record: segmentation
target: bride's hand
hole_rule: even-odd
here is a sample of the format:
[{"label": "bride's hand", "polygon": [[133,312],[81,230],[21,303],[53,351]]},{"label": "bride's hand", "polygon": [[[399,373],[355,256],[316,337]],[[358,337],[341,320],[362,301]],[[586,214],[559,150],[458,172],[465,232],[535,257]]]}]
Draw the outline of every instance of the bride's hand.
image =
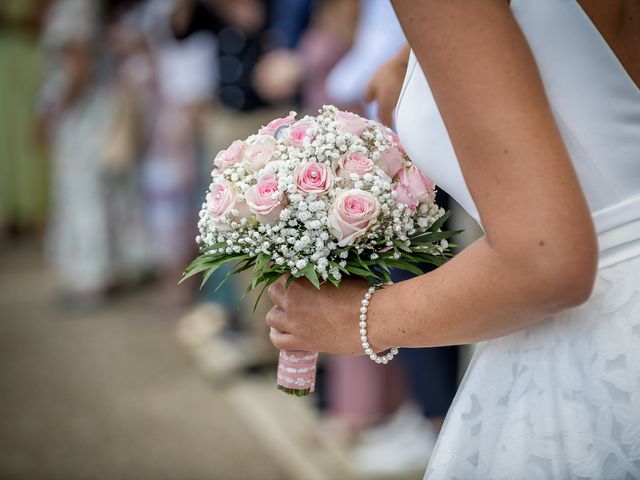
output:
[{"label": "bride's hand", "polygon": [[[275,347],[281,350],[297,350],[349,355],[362,354],[358,325],[360,303],[367,289],[367,284],[361,280],[344,279],[338,288],[326,283],[318,289],[305,279],[295,280],[286,290],[284,277],[269,287],[268,295],[275,305],[266,315],[266,323],[271,327],[270,338]],[[376,351],[381,350],[382,346],[376,346]]]},{"label": "bride's hand", "polygon": [[378,103],[378,116],[381,122],[388,126],[392,126],[393,119],[392,114],[400,95],[406,71],[409,52],[408,46],[406,46],[392,59],[380,67],[369,82],[365,91],[365,100],[370,102],[375,101]]}]

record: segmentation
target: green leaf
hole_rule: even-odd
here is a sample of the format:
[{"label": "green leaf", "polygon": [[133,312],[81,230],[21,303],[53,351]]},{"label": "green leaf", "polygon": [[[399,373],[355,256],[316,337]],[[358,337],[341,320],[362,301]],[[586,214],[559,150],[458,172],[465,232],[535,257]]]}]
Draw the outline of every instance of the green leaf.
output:
[{"label": "green leaf", "polygon": [[356,256],[350,257],[347,261],[347,268],[350,269],[353,267],[359,268],[364,270],[371,274],[372,272],[368,265],[366,261],[362,259],[359,255],[354,255]]},{"label": "green leaf", "polygon": [[289,275],[285,283],[285,289],[287,289],[293,282],[297,278],[292,275]]},{"label": "green leaf", "polygon": [[255,272],[259,272],[262,271],[269,262],[271,259],[271,257],[264,253],[260,253],[257,257],[254,270]]},{"label": "green leaf", "polygon": [[179,283],[183,282],[187,279],[201,272],[208,272],[205,274],[207,281],[216,269],[217,270],[222,265],[230,262],[242,260],[248,258],[248,255],[244,254],[221,254],[219,255],[205,254],[196,258],[185,270]]},{"label": "green leaf", "polygon": [[384,283],[388,283],[392,281],[391,275],[389,271],[381,271],[382,280]]},{"label": "green leaf", "polygon": [[249,269],[253,267],[254,266],[255,258],[251,258],[244,261],[238,263],[238,264],[230,273],[230,275],[233,275]]},{"label": "green leaf", "polygon": [[391,259],[386,262],[392,267],[402,269],[408,271],[417,275],[421,275],[424,273],[420,268],[413,264],[399,260],[395,259]]},{"label": "green leaf", "polygon": [[215,288],[213,292],[217,292],[228,280],[231,276],[238,273],[246,270],[252,267],[254,261],[253,257],[246,260],[239,262],[237,266],[233,269],[229,270],[229,271],[225,276],[218,284]]},{"label": "green leaf", "polygon": [[437,232],[444,224],[449,218],[451,216],[452,212],[453,211],[449,210],[441,217],[432,224],[429,228],[429,230],[433,232]]},{"label": "green leaf", "polygon": [[340,282],[341,281],[336,279],[331,275],[328,276],[328,281],[334,285],[335,287],[339,287]]},{"label": "green leaf", "polygon": [[350,275],[354,275],[359,276],[368,277],[372,275],[371,271],[367,270],[351,265],[348,264],[346,268],[346,273]]},{"label": "green leaf", "polygon": [[343,273],[348,273],[348,270],[337,262],[330,262],[329,265],[330,265],[330,269],[337,269]]},{"label": "green leaf", "polygon": [[255,302],[254,303],[252,311],[255,313],[255,312],[260,301],[264,293],[264,292],[268,286],[266,283],[265,283],[258,295]]},{"label": "green leaf", "polygon": [[441,266],[445,264],[446,263],[448,259],[446,257],[442,256],[437,256],[429,254],[422,254],[421,259],[425,262],[430,263],[437,266]]},{"label": "green leaf", "polygon": [[401,250],[408,253],[411,253],[411,251],[410,247],[405,244],[406,243],[400,240],[394,240],[393,242],[395,246],[399,248]]},{"label": "green leaf", "polygon": [[312,263],[308,263],[304,268],[300,270],[309,281],[318,289],[320,288],[320,282],[317,274],[315,270],[315,265]]},{"label": "green leaf", "polygon": [[217,252],[218,249],[222,247],[227,247],[227,243],[225,242],[220,242],[213,245],[205,247],[205,248],[201,250],[204,252],[210,252],[214,250]]},{"label": "green leaf", "polygon": [[272,275],[269,279],[264,281],[264,284],[253,306],[253,311],[255,314],[255,312],[260,301],[263,295],[265,290],[272,284],[276,282],[284,273],[279,272],[274,275]]},{"label": "green leaf", "polygon": [[427,232],[410,238],[412,244],[431,244],[439,241],[445,239],[449,238],[462,232],[463,231],[442,231],[438,232]]},{"label": "green leaf", "polygon": [[210,267],[216,263],[213,261],[208,261],[202,257],[198,257],[186,268],[179,282],[180,283],[184,282],[187,279],[197,274],[205,271],[209,269]]},{"label": "green leaf", "polygon": [[211,276],[220,266],[221,265],[217,265],[213,267],[206,271],[204,275],[200,285],[200,289],[202,289]]}]

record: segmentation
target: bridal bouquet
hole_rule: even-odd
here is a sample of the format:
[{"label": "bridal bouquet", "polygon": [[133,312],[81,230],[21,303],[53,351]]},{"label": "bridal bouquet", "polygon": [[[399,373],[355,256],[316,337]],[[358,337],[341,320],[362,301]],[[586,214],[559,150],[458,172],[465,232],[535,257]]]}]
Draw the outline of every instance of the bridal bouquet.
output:
[{"label": "bridal bouquet", "polygon": [[[230,274],[253,268],[253,279],[246,292],[260,288],[260,292],[284,275],[289,274],[286,286],[294,279],[304,277],[316,287],[327,281],[338,288],[344,276],[365,278],[370,284],[390,282],[390,268],[404,269],[417,274],[422,274],[418,264],[442,264],[447,258],[449,232],[440,231],[447,215],[435,202],[435,185],[411,163],[394,132],[380,124],[325,105],[316,117],[308,116],[298,119],[294,111],[284,118],[275,119],[245,140],[238,140],[216,155],[210,187],[200,213],[198,243],[201,253],[187,268],[183,279],[203,272],[203,285],[219,267],[231,262],[236,264]],[[280,352],[278,387],[290,394],[305,395],[314,390],[317,352]]]}]

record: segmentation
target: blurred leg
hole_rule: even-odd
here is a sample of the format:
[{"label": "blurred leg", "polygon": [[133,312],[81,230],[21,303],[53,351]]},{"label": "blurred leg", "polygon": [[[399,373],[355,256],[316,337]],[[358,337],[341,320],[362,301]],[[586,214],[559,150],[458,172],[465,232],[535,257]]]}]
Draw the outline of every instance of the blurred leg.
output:
[{"label": "blurred leg", "polygon": [[425,417],[431,420],[435,427],[440,427],[443,419],[447,412],[457,390],[457,377],[459,358],[458,347],[446,347],[411,349],[403,349],[398,357],[402,359],[402,364],[407,373],[407,380],[412,394]]},{"label": "blurred leg", "polygon": [[337,356],[331,355],[327,361],[328,377],[327,381],[329,413],[345,423],[347,427],[357,430],[376,424],[399,407],[406,398],[405,393],[403,372],[399,365],[393,363],[383,366],[373,363],[368,357],[362,356],[355,357]]}]

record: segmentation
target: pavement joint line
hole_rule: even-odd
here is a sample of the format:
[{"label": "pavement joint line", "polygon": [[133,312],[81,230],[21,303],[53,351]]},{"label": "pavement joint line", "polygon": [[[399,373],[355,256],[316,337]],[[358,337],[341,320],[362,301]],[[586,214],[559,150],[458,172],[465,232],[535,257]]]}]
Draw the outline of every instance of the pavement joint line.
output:
[{"label": "pavement joint line", "polygon": [[336,476],[329,476],[310,459],[309,453],[296,438],[295,432],[289,435],[281,424],[281,418],[273,415],[268,405],[269,400],[262,395],[263,391],[255,391],[245,385],[238,385],[230,388],[224,395],[234,410],[248,426],[261,443],[268,453],[294,480],[335,480]]}]

